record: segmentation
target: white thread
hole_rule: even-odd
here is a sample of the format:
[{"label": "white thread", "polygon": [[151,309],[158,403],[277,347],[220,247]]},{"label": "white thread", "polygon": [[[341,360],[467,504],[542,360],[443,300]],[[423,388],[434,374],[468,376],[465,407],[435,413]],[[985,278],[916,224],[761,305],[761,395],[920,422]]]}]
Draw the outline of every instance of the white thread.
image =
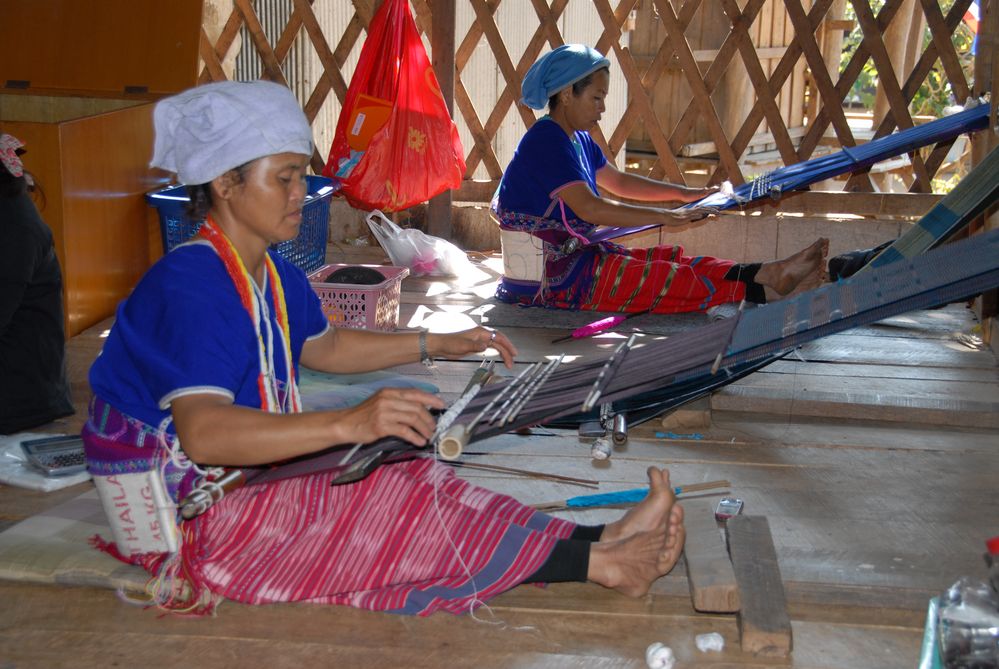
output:
[{"label": "white thread", "polygon": [[[442,530],[460,565],[472,586],[473,594],[469,604],[469,614],[472,619],[480,623],[495,625],[503,629],[512,629],[518,631],[527,631],[537,629],[532,626],[523,626],[509,627],[505,621],[498,619],[490,606],[479,598],[479,592],[474,576],[462,555],[445,522],[440,504],[440,484],[443,474],[439,467],[443,467],[440,462],[436,448],[434,448],[432,457],[434,461],[433,486],[434,496],[434,508]],[[489,613],[493,620],[486,620],[476,616],[476,603]]]},{"label": "white thread", "polygon": [[475,607],[477,603],[493,613],[487,604],[479,599],[479,591],[472,572],[463,558],[459,549],[446,525],[440,505],[440,498],[439,494],[440,482],[443,472],[437,467],[442,467],[435,448],[433,453],[434,467],[433,479],[434,501],[434,506],[441,528],[461,567],[464,571],[473,588],[473,594],[469,604],[469,615],[478,622],[501,625],[505,623],[501,621],[493,621],[481,620],[475,616]]},{"label": "white thread", "polygon": [[675,662],[675,657],[672,649],[660,642],[654,642],[647,647],[645,657],[647,665],[650,669],[673,669]]},{"label": "white thread", "polygon": [[599,437],[594,441],[591,447],[591,458],[595,460],[606,460],[611,457],[613,450],[610,441],[603,437]]},{"label": "white thread", "polygon": [[721,652],[724,648],[725,643],[722,635],[716,632],[701,634],[695,636],[695,644],[701,652],[716,651]]}]

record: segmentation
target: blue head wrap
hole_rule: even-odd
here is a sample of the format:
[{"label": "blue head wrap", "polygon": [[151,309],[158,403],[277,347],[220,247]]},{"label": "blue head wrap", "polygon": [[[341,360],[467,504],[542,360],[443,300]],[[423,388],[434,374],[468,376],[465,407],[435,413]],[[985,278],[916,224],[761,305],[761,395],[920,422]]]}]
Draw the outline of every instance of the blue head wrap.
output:
[{"label": "blue head wrap", "polygon": [[541,57],[531,66],[522,83],[522,102],[529,107],[538,110],[543,110],[551,96],[600,69],[609,66],[610,62],[599,52],[585,45],[577,44],[568,44],[559,47]]}]

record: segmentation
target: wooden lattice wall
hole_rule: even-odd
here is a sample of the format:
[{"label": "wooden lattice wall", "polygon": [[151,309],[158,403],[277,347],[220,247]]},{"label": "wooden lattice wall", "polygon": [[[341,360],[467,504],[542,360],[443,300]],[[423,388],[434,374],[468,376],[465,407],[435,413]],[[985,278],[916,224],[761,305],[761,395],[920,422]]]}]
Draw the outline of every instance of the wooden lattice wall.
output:
[{"label": "wooden lattice wall", "polygon": [[[454,106],[456,119],[466,127],[473,143],[465,147],[469,177],[483,164],[489,177],[485,183],[466,181],[460,197],[481,200],[491,195],[503,169],[493,149],[494,136],[507,114],[518,114],[525,128],[535,121],[536,113],[516,103],[522,78],[538,55],[564,42],[558,23],[570,2],[592,2],[603,31],[594,45],[618,64],[627,82],[629,105],[610,133],[596,132],[596,139],[611,159],[627,149],[627,138],[639,126],[654,154],[647,170],[651,175],[684,182],[683,148],[694,139],[695,124],[700,124],[715,150],[708,163],[710,182],[746,180],[741,161],[763,133],[784,165],[810,158],[823,143],[850,147],[858,143],[843,104],[867,62],[877,69],[884,111],[872,134],[877,137],[915,124],[908,106],[934,67],[943,70],[958,102],[981,92],[967,78],[952,37],[973,0],[954,0],[944,12],[938,0],[886,0],[877,12],[867,0],[578,0],[456,0],[470,4],[476,17],[464,34],[454,35]],[[306,113],[312,121],[329,96],[344,99],[350,73],[344,69],[372,17],[378,0],[352,0],[353,16],[340,34],[325,34],[313,9],[325,0],[290,0],[289,20],[276,41],[267,39],[252,0],[233,0],[232,10],[215,39],[201,32],[202,82],[227,78],[224,64],[245,25],[250,47],[260,56],[264,77],[288,84],[282,67],[296,39],[308,39],[324,68],[304,103]],[[475,51],[486,44],[506,85],[489,109],[480,113],[469,96],[461,76]],[[510,53],[494,17],[504,1],[536,16],[530,39],[522,53]],[[712,95],[734,62],[744,70],[750,94],[735,119],[730,108],[719,109]],[[844,29],[843,6],[849,1],[864,39],[841,69],[837,52],[831,54],[827,35]],[[687,31],[708,11],[725,18],[724,38],[705,63],[703,50],[692,43]],[[910,57],[897,68],[892,62],[897,40],[909,38],[905,29],[892,28],[896,16],[915,16],[928,27],[932,39],[915,49],[909,44]],[[911,157],[914,177],[910,191],[927,192],[950,147],[939,146]],[[667,71],[679,72],[688,95],[677,114],[663,114],[655,104],[656,90]],[[638,58],[630,47],[629,23],[638,15],[657,21],[659,41]],[[434,4],[449,0],[410,0],[419,27],[426,36],[435,30],[453,30],[453,13],[447,11],[451,25],[434,19]],[[785,40],[777,47],[758,44],[761,15],[772,16],[779,12]],[[796,73],[806,72],[807,88],[799,97],[785,93]],[[874,190],[868,174],[857,174],[848,182],[848,191]],[[326,147],[319,147],[312,163],[321,168]],[[995,51],[994,40],[980,40],[980,48]],[[998,0],[982,0],[984,12]]]}]

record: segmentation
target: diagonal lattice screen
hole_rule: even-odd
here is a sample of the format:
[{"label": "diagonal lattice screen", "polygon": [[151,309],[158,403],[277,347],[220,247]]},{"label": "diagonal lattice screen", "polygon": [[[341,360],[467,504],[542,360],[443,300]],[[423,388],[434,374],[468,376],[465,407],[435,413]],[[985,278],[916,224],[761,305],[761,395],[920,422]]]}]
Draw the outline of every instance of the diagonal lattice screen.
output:
[{"label": "diagonal lattice screen", "polygon": [[[971,0],[467,0],[457,0],[455,115],[465,141],[467,176],[488,182],[474,193],[487,194],[500,177],[515,139],[538,115],[517,103],[522,77],[540,54],[567,41],[586,40],[609,56],[624,91],[619,115],[606,119],[594,137],[612,160],[627,154],[633,169],[678,181],[688,180],[696,167],[714,184],[726,178],[741,184],[750,174],[756,157],[766,155],[774,166],[791,164],[839,146],[850,146],[920,122],[911,111],[913,101],[932,78],[947,81],[955,101],[962,102],[972,93],[967,47],[956,38]],[[214,39],[201,31],[202,83],[236,76],[226,64],[238,52],[256,62],[248,76],[260,76],[289,85],[298,94],[318,136],[313,168],[321,170],[335,120],[376,2],[370,0],[233,0],[233,7]],[[868,129],[859,134],[849,109],[855,90],[873,71],[882,108]],[[950,145],[911,155],[913,191],[930,192],[932,178],[947,156]],[[426,39],[433,27],[432,0],[410,0],[418,26]],[[872,190],[867,173],[852,177],[848,190]],[[843,38],[851,31],[857,44],[850,51]],[[488,72],[490,86],[482,85],[483,72]]]}]

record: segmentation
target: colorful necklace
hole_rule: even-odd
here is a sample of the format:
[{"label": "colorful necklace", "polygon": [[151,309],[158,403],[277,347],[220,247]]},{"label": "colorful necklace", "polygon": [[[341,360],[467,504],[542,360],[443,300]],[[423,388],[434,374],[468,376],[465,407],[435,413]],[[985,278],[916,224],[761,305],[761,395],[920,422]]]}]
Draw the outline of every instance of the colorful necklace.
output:
[{"label": "colorful necklace", "polygon": [[[262,410],[276,413],[296,413],[301,411],[301,400],[292,363],[290,344],[290,331],[283,285],[272,259],[265,253],[265,279],[263,289],[257,287],[232,243],[209,216],[199,230],[199,235],[210,243],[220,257],[245,309],[253,324],[257,338],[259,366],[258,385]],[[271,286],[273,308],[283,346],[287,383],[287,391],[282,402],[279,384],[274,367],[274,339],[267,307],[265,294],[268,281]]]}]

